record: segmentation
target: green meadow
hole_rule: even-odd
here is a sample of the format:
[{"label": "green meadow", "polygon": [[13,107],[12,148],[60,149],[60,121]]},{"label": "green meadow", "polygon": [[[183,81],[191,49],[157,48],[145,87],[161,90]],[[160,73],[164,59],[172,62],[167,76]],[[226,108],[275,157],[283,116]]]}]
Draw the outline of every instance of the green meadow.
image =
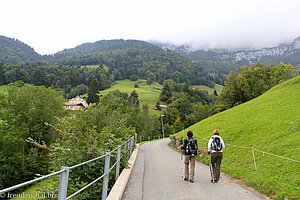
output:
[{"label": "green meadow", "polygon": [[[140,79],[136,81],[125,80],[117,81],[108,89],[101,91],[100,90],[100,95],[104,95],[103,96],[107,95],[110,91],[119,90],[122,92],[128,93],[129,96],[131,94],[133,90],[135,90],[139,96],[139,101],[143,104],[148,104],[151,111],[152,109],[154,113],[155,112],[154,107],[158,100],[159,102],[159,96],[163,86],[156,82],[154,82],[150,85],[147,85],[146,80],[142,80]],[[136,83],[142,87],[139,88],[133,88]]]},{"label": "green meadow", "polygon": [[[84,65],[80,67],[94,68],[98,68],[101,66],[97,65]],[[107,73],[109,68],[107,65],[103,65],[103,68]]]},{"label": "green meadow", "polygon": [[[213,130],[220,129],[220,135],[224,140],[226,146],[222,163],[222,171],[235,178],[239,179],[247,185],[265,194],[273,199],[300,199],[300,156],[299,152],[300,148],[300,76],[299,76],[274,87],[259,97],[248,102],[210,117],[188,128],[193,131],[198,141],[199,148],[204,152],[207,148],[207,143],[212,134]],[[209,157],[202,157],[198,160],[207,164],[209,163]],[[254,163],[253,154],[251,147],[262,151],[254,150],[254,155],[256,162],[256,170]],[[186,132],[181,131],[175,135],[185,137]],[[242,146],[247,148],[235,147],[230,145]],[[288,159],[279,158],[273,155],[281,156]],[[263,151],[267,153],[260,152]]]},{"label": "green meadow", "polygon": [[[143,104],[147,104],[151,107],[150,108],[153,113],[157,113],[158,112],[154,110],[155,103],[156,104],[159,100],[160,93],[163,88],[163,86],[156,82],[154,82],[150,85],[147,85],[146,80],[140,79],[136,81],[131,81],[127,79],[127,80],[116,81],[110,88],[102,91],[100,91],[100,95],[104,95],[108,94],[109,91],[119,90],[122,92],[128,93],[130,95],[133,90],[134,90],[138,93],[140,102]],[[198,88],[202,90],[208,91],[208,93],[212,94],[215,89],[217,90],[218,94],[221,93],[223,86],[217,84],[216,83],[215,88],[210,88],[206,86],[202,85],[195,85],[191,87],[196,88]],[[134,88],[135,83],[139,84],[142,88]],[[165,102],[161,102],[162,105]]]}]

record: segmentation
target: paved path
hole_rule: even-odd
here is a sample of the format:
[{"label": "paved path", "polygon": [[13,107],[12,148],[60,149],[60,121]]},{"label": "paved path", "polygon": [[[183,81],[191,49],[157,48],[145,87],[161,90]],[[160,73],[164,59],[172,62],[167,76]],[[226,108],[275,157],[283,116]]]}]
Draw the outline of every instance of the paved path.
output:
[{"label": "paved path", "polygon": [[122,200],[177,200],[175,199],[184,200],[237,200],[250,200],[267,199],[255,191],[253,191],[241,184],[237,181],[223,174],[221,176],[219,183],[215,184],[210,182],[210,178],[209,167],[199,162],[196,162],[195,175],[195,182],[193,183],[187,182],[183,180],[183,163],[180,158],[180,154],[168,147],[169,138],[162,140],[146,143],[140,146],[137,160],[123,196]]}]

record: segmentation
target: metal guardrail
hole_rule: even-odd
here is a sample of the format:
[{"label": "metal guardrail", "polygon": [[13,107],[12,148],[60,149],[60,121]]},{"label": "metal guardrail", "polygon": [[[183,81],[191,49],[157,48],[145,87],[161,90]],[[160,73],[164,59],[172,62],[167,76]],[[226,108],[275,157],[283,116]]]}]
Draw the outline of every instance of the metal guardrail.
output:
[{"label": "metal guardrail", "polygon": [[[134,135],[128,140],[110,152],[106,152],[106,154],[88,161],[80,163],[76,165],[70,167],[62,166],[60,171],[55,172],[20,184],[1,190],[0,191],[0,197],[5,197],[3,194],[31,184],[48,178],[56,175],[60,174],[60,181],[58,193],[58,200],[66,200],[71,198],[75,196],[90,186],[98,181],[103,178],[102,199],[103,200],[107,198],[108,185],[109,179],[109,172],[116,166],[116,180],[118,179],[120,172],[121,150],[122,146],[125,146],[126,152],[127,157],[126,158],[128,162],[133,150],[133,146],[135,146],[136,142],[137,134]],[[100,159],[105,157],[104,173],[99,177],[79,190],[67,197],[68,182],[70,170],[78,167],[95,161]],[[117,159],[115,163],[110,167],[110,155],[117,150]]]}]

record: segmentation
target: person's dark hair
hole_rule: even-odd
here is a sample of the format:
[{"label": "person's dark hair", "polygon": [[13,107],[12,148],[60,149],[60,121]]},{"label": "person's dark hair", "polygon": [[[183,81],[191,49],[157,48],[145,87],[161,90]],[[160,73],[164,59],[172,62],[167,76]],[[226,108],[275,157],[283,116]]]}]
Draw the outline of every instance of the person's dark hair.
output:
[{"label": "person's dark hair", "polygon": [[213,131],[214,136],[215,135],[219,135],[219,129],[218,131],[217,129]]},{"label": "person's dark hair", "polygon": [[193,133],[190,129],[187,133],[188,138],[189,137],[192,137],[193,135]]}]

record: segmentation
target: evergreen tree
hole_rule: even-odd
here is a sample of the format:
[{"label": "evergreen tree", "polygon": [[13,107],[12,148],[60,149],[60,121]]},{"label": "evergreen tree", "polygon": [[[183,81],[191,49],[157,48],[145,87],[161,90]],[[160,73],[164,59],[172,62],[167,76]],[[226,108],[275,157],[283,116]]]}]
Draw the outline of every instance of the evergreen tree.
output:
[{"label": "evergreen tree", "polygon": [[4,76],[3,67],[3,63],[0,63],[0,85],[3,85],[4,83]]},{"label": "evergreen tree", "polygon": [[133,90],[129,98],[130,104],[130,105],[134,105],[138,107],[139,105],[138,95],[135,90]]},{"label": "evergreen tree", "polygon": [[94,79],[91,83],[89,89],[88,87],[88,92],[87,103],[98,103],[99,101],[99,97],[98,93],[99,91],[98,87],[98,83],[97,79]]},{"label": "evergreen tree", "polygon": [[218,94],[216,90],[214,90],[213,94],[216,96],[218,96]]},{"label": "evergreen tree", "polygon": [[170,100],[170,99],[172,96],[171,88],[169,86],[165,81],[163,88],[163,89],[160,95],[160,100],[162,101],[166,101]]}]

